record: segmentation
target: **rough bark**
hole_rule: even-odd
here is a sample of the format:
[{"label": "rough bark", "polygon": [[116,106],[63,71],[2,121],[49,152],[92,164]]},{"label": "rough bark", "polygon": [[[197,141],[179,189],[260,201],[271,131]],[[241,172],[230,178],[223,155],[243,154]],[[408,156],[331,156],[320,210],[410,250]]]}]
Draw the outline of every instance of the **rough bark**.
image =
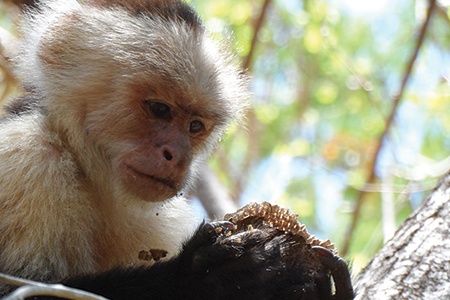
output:
[{"label": "rough bark", "polygon": [[414,212],[402,225],[391,240],[390,239],[369,264],[355,279],[356,299],[450,299],[450,187],[450,175],[448,174],[431,194],[423,205]]}]

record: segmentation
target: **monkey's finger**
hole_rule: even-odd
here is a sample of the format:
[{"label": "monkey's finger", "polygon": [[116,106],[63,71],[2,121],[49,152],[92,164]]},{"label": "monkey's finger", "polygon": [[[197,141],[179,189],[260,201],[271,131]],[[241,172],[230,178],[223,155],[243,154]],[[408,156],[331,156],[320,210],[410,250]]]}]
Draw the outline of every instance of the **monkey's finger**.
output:
[{"label": "monkey's finger", "polygon": [[234,231],[235,227],[236,226],[232,223],[228,221],[215,221],[217,222],[213,222],[207,223],[205,225],[205,229],[208,230],[209,234],[214,234],[217,236],[215,237],[222,236],[226,236]]},{"label": "monkey's finger", "polygon": [[324,266],[331,271],[331,274],[335,283],[336,292],[334,296],[334,300],[348,300],[354,298],[354,292],[352,287],[350,274],[349,272],[347,263],[343,259],[338,256],[333,254],[327,249],[323,247],[318,246],[314,246],[311,248],[317,255],[317,256],[323,265]]},{"label": "monkey's finger", "polygon": [[199,249],[205,247],[210,246],[215,243],[218,237],[222,235],[226,235],[234,229],[234,224],[225,220],[220,222],[214,222],[208,223],[202,222],[194,234],[191,239],[186,242],[183,249],[182,255],[190,255]]}]

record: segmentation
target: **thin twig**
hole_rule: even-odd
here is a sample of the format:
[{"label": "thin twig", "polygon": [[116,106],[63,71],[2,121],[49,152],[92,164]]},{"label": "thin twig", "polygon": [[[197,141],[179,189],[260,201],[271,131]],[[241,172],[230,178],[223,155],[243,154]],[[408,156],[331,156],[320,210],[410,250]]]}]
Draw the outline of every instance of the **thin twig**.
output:
[{"label": "thin twig", "polygon": [[[366,181],[366,185],[370,185],[374,183],[376,179],[375,170],[384,141],[385,141],[392,126],[407,83],[411,75],[413,67],[417,58],[419,51],[422,47],[425,35],[431,19],[432,13],[436,5],[436,0],[430,0],[426,19],[420,29],[419,36],[413,53],[406,67],[402,82],[398,94],[394,96],[391,112],[386,122],[386,125],[378,140],[376,148],[370,161],[369,171],[369,175]],[[367,192],[363,190],[358,194],[354,209],[353,217],[345,235],[343,243],[340,251],[342,256],[345,256],[348,252],[352,237],[360,216],[364,200],[366,198]]]},{"label": "thin twig", "polygon": [[254,23],[253,26],[253,34],[251,42],[249,51],[247,55],[244,59],[242,66],[244,70],[250,69],[251,65],[251,64],[254,54],[258,38],[258,35],[263,24],[266,16],[267,10],[272,0],[265,0],[262,6],[261,11],[258,17]]}]

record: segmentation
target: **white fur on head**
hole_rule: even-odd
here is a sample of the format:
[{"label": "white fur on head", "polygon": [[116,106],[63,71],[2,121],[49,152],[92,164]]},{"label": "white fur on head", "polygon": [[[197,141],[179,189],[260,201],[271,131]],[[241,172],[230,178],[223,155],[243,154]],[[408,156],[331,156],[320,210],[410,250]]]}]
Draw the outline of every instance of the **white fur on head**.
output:
[{"label": "white fur on head", "polygon": [[[66,121],[80,116],[66,109],[79,103],[88,101],[94,103],[99,94],[114,102],[114,95],[121,94],[121,85],[125,81],[139,80],[153,75],[167,77],[192,90],[200,90],[214,105],[222,120],[209,144],[215,145],[220,134],[230,122],[240,116],[248,98],[247,81],[233,61],[232,56],[208,36],[201,26],[197,29],[189,26],[181,20],[169,20],[156,15],[148,14],[134,15],[120,6],[111,5],[107,8],[92,7],[74,0],[46,0],[40,13],[33,12],[27,15],[22,26],[24,37],[22,52],[18,59],[19,71],[26,85],[36,88],[48,101],[48,108],[53,117]],[[93,99],[85,99],[90,97],[89,91],[101,89],[102,93],[95,94]]]}]

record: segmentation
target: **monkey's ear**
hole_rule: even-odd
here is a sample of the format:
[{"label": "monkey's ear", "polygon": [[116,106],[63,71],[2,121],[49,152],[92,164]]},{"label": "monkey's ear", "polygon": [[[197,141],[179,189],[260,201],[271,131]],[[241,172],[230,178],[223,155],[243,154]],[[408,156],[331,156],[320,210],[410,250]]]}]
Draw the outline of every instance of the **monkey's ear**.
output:
[{"label": "monkey's ear", "polygon": [[[32,86],[42,94],[49,104],[54,99],[73,98],[81,97],[80,93],[102,92],[101,88],[106,88],[117,69],[110,54],[111,41],[108,45],[108,38],[98,32],[106,32],[102,26],[107,27],[93,12],[90,16],[80,7],[73,7],[66,10],[62,8],[58,11],[53,11],[51,7],[44,7],[42,12],[29,17],[24,27],[25,31],[25,38],[22,44],[22,52],[18,58],[19,74],[26,85]],[[100,28],[96,32],[96,26]]]},{"label": "monkey's ear", "polygon": [[74,38],[73,30],[63,34],[62,31],[73,25],[80,8],[80,4],[74,0],[68,0],[66,1],[44,1],[39,5],[39,9],[34,9],[26,11],[21,21],[20,28],[22,35],[21,42],[21,46],[15,60],[17,66],[18,74],[25,85],[39,86],[45,83],[47,78],[45,78],[46,66],[56,66],[59,60],[57,56],[64,58],[68,57],[65,52],[69,48],[61,46],[66,42]]},{"label": "monkey's ear", "polygon": [[40,42],[37,46],[36,53],[37,57],[44,65],[54,69],[65,69],[68,67],[76,67],[76,57],[81,55],[83,39],[82,35],[80,35],[80,31],[76,30],[77,24],[80,20],[76,13],[71,13],[71,14],[53,24],[42,34]]}]

